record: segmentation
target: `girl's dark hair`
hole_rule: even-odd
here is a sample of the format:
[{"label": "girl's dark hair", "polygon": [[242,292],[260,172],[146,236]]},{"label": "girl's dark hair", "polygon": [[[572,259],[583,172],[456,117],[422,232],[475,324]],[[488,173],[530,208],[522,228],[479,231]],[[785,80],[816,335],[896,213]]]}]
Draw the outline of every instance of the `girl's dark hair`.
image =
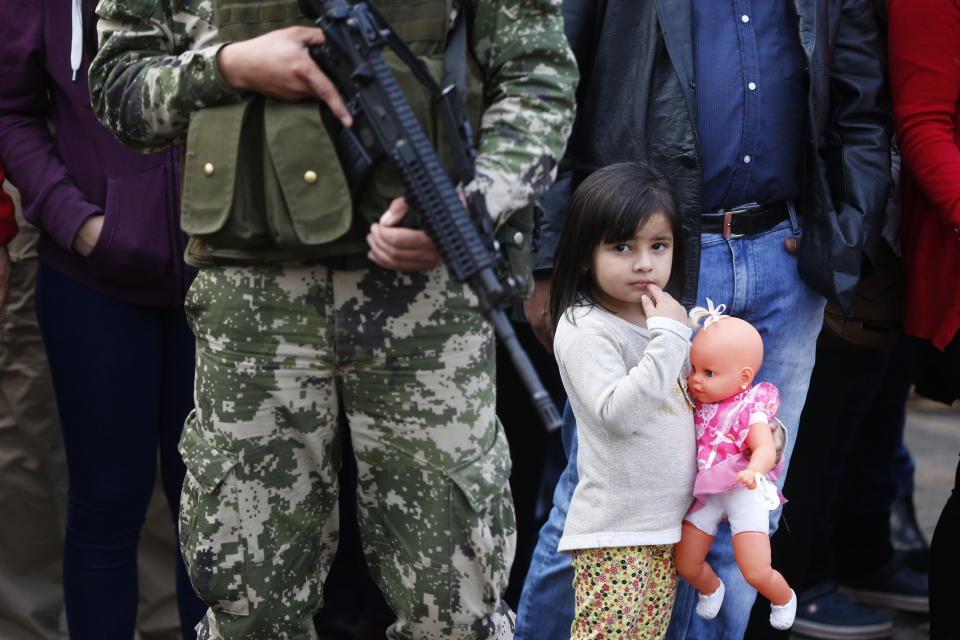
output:
[{"label": "girl's dark hair", "polygon": [[609,165],[594,172],[581,183],[570,199],[560,239],[555,252],[550,297],[550,313],[554,332],[562,314],[567,312],[576,304],[583,302],[591,303],[590,292],[593,280],[589,271],[595,248],[600,244],[623,242],[631,238],[654,214],[663,213],[671,225],[674,241],[671,277],[667,287],[673,292],[679,292],[682,285],[684,254],[684,244],[678,203],[674,190],[666,177],[648,165],[636,161]]}]

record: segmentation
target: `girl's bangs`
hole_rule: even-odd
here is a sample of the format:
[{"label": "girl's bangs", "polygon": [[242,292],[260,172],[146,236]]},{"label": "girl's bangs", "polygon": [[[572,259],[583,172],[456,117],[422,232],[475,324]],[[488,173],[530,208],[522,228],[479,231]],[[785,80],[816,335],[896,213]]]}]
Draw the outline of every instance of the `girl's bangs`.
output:
[{"label": "girl's bangs", "polygon": [[639,228],[648,221],[651,216],[662,210],[656,200],[648,195],[647,197],[629,200],[616,208],[605,230],[603,242],[609,244],[623,242],[633,238]]}]

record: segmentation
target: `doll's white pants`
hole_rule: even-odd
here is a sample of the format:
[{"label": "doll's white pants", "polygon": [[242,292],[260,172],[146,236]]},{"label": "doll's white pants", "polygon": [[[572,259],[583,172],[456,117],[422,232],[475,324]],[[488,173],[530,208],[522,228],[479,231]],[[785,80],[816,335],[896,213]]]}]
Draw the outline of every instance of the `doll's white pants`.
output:
[{"label": "doll's white pants", "polygon": [[741,486],[725,492],[708,496],[705,505],[700,509],[686,516],[686,520],[708,535],[715,536],[720,522],[725,519],[729,520],[732,536],[745,531],[768,532],[770,510],[758,500],[757,491]]}]

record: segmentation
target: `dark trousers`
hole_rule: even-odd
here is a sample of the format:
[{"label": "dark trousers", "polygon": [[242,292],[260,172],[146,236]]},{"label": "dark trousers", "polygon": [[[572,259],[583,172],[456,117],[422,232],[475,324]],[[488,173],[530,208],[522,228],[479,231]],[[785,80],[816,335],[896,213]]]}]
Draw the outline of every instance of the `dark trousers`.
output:
[{"label": "dark trousers", "polygon": [[[894,463],[903,437],[905,403],[911,378],[913,342],[905,337],[897,351],[853,348],[826,342],[822,336],[800,423],[799,434],[784,492],[789,501],[784,507],[783,523],[772,539],[773,567],[778,568],[797,593],[822,581],[861,575],[882,566],[892,555],[889,525],[889,509],[898,492]],[[769,603],[758,597],[746,638],[787,638],[787,632],[777,632],[768,627]]]},{"label": "dark trousers", "polygon": [[930,610],[931,617],[930,636],[931,640],[954,640],[960,638],[960,626],[957,621],[956,607],[960,599],[960,553],[957,546],[960,539],[960,464],[958,464],[954,487],[950,496],[942,511],[935,529],[931,545],[931,558],[929,578]]},{"label": "dark trousers", "polygon": [[[164,490],[171,509],[172,527],[177,519],[180,490],[186,470],[176,449],[184,419],[193,405],[194,343],[182,307],[156,308],[133,305],[95,292],[41,263],[38,272],[36,298],[37,315],[48,356],[64,439],[69,483],[63,573],[65,603],[71,640],[129,640],[133,637],[137,610],[137,544],[154,484],[158,451]],[[207,608],[193,592],[180,558],[170,558],[177,566],[177,593],[184,639],[195,638],[193,628]]]},{"label": "dark trousers", "polygon": [[[958,464],[954,488],[943,509],[937,523],[931,544],[931,554],[929,580],[930,613],[931,617],[930,640],[960,640],[960,626],[957,621],[956,607],[960,599],[960,549],[957,544],[960,539],[960,464]],[[948,403],[960,398],[960,333],[947,346],[944,353],[932,352],[933,348],[930,344],[922,345],[931,350],[928,354],[935,362],[923,362],[927,368],[926,372],[941,389],[941,395],[937,398]]]}]

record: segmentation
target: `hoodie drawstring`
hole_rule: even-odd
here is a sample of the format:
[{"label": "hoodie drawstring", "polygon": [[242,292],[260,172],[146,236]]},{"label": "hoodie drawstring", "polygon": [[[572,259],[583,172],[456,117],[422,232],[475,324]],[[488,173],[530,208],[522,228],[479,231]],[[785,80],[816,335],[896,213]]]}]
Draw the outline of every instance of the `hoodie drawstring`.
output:
[{"label": "hoodie drawstring", "polygon": [[83,47],[82,1],[83,0],[72,0],[72,26],[71,41],[70,64],[72,72],[72,80],[76,82],[77,72],[81,66]]}]

